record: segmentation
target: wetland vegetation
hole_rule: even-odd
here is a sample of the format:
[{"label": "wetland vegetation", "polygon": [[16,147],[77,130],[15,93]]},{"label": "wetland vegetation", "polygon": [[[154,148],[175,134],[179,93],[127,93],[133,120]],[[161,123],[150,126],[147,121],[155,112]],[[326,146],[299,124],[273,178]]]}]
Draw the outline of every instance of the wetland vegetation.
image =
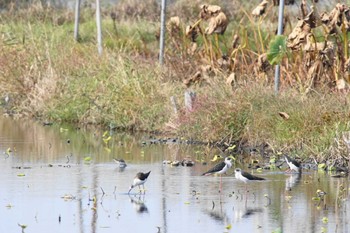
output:
[{"label": "wetland vegetation", "polygon": [[[30,117],[46,123],[70,123],[82,125],[94,125],[119,130],[144,131],[189,140],[196,140],[219,146],[224,151],[233,151],[237,153],[253,148],[265,156],[272,157],[287,153],[302,159],[330,166],[349,167],[349,137],[348,52],[349,6],[340,4],[335,5],[327,1],[302,1],[301,5],[287,5],[285,11],[285,37],[276,37],[278,7],[264,0],[258,8],[252,2],[230,1],[177,1],[170,3],[167,9],[167,22],[165,64],[161,68],[158,64],[159,40],[159,19],[160,7],[157,0],[144,0],[141,4],[137,1],[120,1],[115,5],[102,8],[103,54],[98,56],[96,44],[95,10],[91,4],[85,4],[81,13],[80,37],[78,42],[73,40],[74,15],[72,11],[44,6],[38,1],[25,8],[18,9],[10,2],[0,16],[0,67],[0,80],[1,104],[4,114],[15,118]],[[273,89],[273,63],[281,65],[281,86],[277,96]],[[186,110],[183,94],[188,90],[195,92],[196,96],[192,110]],[[175,97],[178,105],[176,114],[170,97]]]}]

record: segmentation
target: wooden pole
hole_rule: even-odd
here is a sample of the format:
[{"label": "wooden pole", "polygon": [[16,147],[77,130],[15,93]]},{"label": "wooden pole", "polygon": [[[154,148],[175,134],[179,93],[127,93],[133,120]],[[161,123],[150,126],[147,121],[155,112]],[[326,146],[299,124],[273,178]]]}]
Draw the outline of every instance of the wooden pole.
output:
[{"label": "wooden pole", "polygon": [[102,55],[102,35],[101,22],[100,5],[100,1],[98,0],[96,0],[96,16],[97,32],[97,41],[98,51],[99,55]]},{"label": "wooden pole", "polygon": [[75,20],[74,35],[74,39],[75,41],[79,41],[79,24],[80,12],[80,8],[81,0],[76,0],[75,15]]},{"label": "wooden pole", "polygon": [[166,0],[162,0],[161,5],[161,20],[160,37],[160,44],[159,61],[160,65],[163,65],[164,61],[164,56],[165,38],[165,30],[166,12]]},{"label": "wooden pole", "polygon": [[[284,8],[284,4],[285,4],[284,0],[280,0],[279,3],[279,9],[278,26],[278,30],[277,34],[280,35],[284,34],[283,33],[283,26]],[[279,91],[280,79],[280,65],[276,65],[275,72],[275,94],[277,95]]]}]

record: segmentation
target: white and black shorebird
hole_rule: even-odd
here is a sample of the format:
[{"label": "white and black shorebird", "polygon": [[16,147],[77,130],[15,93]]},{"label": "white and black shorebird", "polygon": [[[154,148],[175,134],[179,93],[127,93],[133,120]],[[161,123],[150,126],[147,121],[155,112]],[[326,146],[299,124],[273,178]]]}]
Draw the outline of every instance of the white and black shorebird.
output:
[{"label": "white and black shorebird", "polygon": [[249,182],[247,181],[260,180],[264,180],[266,179],[261,177],[255,176],[247,172],[243,171],[239,168],[236,168],[235,171],[235,178],[245,183]]},{"label": "white and black shorebird", "polygon": [[118,159],[114,158],[113,160],[118,164],[119,168],[123,168],[122,169],[126,167],[127,167],[127,165],[124,159]]},{"label": "white and black shorebird", "polygon": [[134,178],[133,182],[129,189],[128,194],[129,194],[132,189],[137,186],[139,186],[140,192],[141,192],[140,186],[142,185],[144,190],[144,184],[147,180],[148,177],[151,172],[150,170],[149,172],[145,173],[141,172],[137,173],[135,177]]},{"label": "white and black shorebird", "polygon": [[287,155],[284,155],[285,160],[287,163],[289,167],[290,172],[291,171],[295,171],[297,173],[301,173],[302,170],[301,163],[291,158]]},{"label": "white and black shorebird", "polygon": [[222,174],[225,174],[232,166],[232,158],[233,157],[229,156],[225,158],[225,160],[217,164],[209,170],[201,175],[206,175],[215,174],[219,174],[220,176],[220,193],[222,189]]}]

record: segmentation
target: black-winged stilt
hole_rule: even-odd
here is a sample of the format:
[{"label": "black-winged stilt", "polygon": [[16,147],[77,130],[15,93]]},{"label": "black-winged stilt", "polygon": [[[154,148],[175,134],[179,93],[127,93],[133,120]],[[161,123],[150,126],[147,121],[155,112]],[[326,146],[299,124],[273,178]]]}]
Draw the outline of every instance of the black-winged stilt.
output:
[{"label": "black-winged stilt", "polygon": [[297,161],[291,158],[287,155],[284,155],[285,160],[287,163],[290,169],[288,170],[293,171],[295,171],[297,173],[301,173],[301,163],[300,163]]},{"label": "black-winged stilt", "polygon": [[140,186],[142,185],[144,189],[144,183],[146,182],[149,175],[151,171],[150,171],[146,173],[141,172],[137,173],[134,179],[132,184],[129,189],[128,193],[130,193],[130,192],[134,187],[139,186],[140,192],[141,192]]},{"label": "black-winged stilt", "polygon": [[201,175],[219,174],[220,176],[220,193],[222,189],[222,174],[224,174],[231,168],[232,164],[232,157],[228,156],[230,157],[226,157],[225,160],[217,164],[209,170]]},{"label": "black-winged stilt", "polygon": [[235,178],[245,183],[249,182],[247,181],[260,180],[264,180],[266,179],[261,177],[255,176],[247,172],[243,171],[239,168],[236,168],[235,171]]},{"label": "black-winged stilt", "polygon": [[112,159],[118,164],[119,168],[123,168],[127,167],[127,165],[125,161],[123,160],[125,159],[114,159],[116,158]]}]

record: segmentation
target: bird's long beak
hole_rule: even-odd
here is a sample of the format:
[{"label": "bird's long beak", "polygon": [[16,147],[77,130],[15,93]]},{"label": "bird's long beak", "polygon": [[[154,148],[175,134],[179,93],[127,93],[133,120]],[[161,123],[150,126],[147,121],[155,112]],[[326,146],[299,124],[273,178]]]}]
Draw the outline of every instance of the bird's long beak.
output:
[{"label": "bird's long beak", "polygon": [[232,155],[227,156],[229,157],[233,160],[235,161],[237,159]]},{"label": "bird's long beak", "polygon": [[133,187],[131,186],[128,192],[128,194],[129,194]]}]

